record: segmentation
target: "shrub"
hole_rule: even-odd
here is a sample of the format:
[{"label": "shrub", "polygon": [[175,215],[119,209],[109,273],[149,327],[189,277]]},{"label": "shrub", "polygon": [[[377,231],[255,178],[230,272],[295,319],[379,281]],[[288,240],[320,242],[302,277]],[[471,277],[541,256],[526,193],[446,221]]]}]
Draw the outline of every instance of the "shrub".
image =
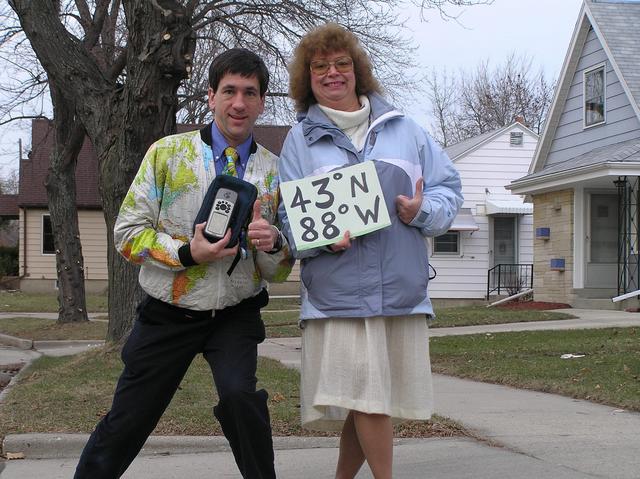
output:
[{"label": "shrub", "polygon": [[18,276],[18,247],[0,247],[0,279],[4,276]]}]

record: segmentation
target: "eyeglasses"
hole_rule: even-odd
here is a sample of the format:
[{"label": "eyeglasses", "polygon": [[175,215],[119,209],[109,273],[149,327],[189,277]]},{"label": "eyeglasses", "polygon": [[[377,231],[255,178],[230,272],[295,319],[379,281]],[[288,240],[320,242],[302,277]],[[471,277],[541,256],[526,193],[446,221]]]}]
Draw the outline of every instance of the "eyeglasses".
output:
[{"label": "eyeglasses", "polygon": [[314,74],[319,76],[324,75],[328,72],[332,64],[338,72],[343,73],[347,73],[353,71],[353,60],[349,57],[344,57],[339,57],[333,61],[319,60],[312,61],[310,64],[310,71]]}]

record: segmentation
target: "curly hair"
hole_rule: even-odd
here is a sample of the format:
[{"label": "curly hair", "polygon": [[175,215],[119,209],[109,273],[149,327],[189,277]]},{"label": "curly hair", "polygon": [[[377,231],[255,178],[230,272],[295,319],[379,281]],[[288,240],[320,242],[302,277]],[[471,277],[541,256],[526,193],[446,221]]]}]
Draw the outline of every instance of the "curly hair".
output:
[{"label": "curly hair", "polygon": [[336,23],[328,23],[312,30],[304,36],[294,50],[292,60],[289,65],[289,96],[294,100],[296,110],[300,112],[307,111],[309,107],[317,102],[311,88],[310,71],[310,63],[313,57],[319,54],[328,54],[339,51],[346,51],[353,60],[357,95],[365,95],[372,92],[382,93],[380,85],[373,75],[371,63],[367,54],[362,47],[358,38],[352,33]]}]

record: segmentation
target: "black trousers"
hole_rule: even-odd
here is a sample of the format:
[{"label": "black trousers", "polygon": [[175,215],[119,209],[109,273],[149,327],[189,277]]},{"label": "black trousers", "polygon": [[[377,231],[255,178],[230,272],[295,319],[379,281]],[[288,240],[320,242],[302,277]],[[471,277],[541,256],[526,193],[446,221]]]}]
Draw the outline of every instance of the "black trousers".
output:
[{"label": "black trousers", "polygon": [[138,318],[122,351],[124,369],[118,381],[111,410],[99,423],[86,444],[75,473],[74,479],[115,479],[122,475],[136,456],[164,413],[194,357],[201,352],[210,365],[220,402],[212,409],[231,447],[240,472],[245,479],[275,479],[273,448],[266,390],[256,391],[257,345],[265,339],[265,331],[259,309],[268,302],[268,294],[263,290],[259,295],[215,313],[183,309],[152,298],[145,299],[139,307]]}]

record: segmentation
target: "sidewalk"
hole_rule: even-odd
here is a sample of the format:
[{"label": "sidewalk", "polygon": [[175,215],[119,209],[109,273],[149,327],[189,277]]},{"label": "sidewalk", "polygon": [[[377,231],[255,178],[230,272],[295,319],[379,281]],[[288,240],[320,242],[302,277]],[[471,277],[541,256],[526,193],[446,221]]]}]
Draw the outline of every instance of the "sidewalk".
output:
[{"label": "sidewalk", "polygon": [[[468,478],[480,479],[507,478],[536,479],[608,478],[637,479],[640,475],[640,414],[565,397],[442,376],[434,374],[435,404],[436,413],[454,419],[501,448],[468,439],[434,439],[407,441],[398,444],[394,451],[394,478],[418,479],[424,477],[449,479]],[[158,448],[136,459],[125,479],[209,477],[238,478],[230,452],[217,451],[208,444],[204,449],[187,444],[203,438],[172,438]],[[86,436],[64,435],[15,435],[6,437],[6,451],[26,452],[27,460],[9,461],[2,473],[2,479],[70,478]],[[317,479],[333,477],[333,469],[337,456],[334,440],[323,440],[295,438],[275,438],[278,477],[284,479],[294,478]],[[431,329],[433,336],[521,330],[597,328],[615,326],[640,326],[640,314],[615,311],[566,310],[580,319],[534,323]],[[300,367],[300,338],[282,338],[268,340],[260,346],[259,354],[279,360],[291,367]],[[366,466],[357,478],[371,478]],[[48,455],[58,455],[50,459],[34,459]],[[44,445],[47,454],[35,450]],[[0,363],[4,350],[0,347]]]},{"label": "sidewalk", "polygon": [[[551,476],[544,474],[540,477],[559,477],[560,470],[578,473],[577,477],[592,477],[640,479],[640,414],[567,397],[466,380],[434,374],[435,413],[453,419],[491,442],[540,461],[551,467],[558,467]],[[430,328],[431,336],[513,331],[581,329],[640,326],[640,314],[614,311],[568,309],[563,311],[579,317],[573,320],[550,321],[450,328]],[[261,344],[260,355],[282,360],[284,364],[299,367],[300,338],[279,338]],[[502,477],[530,477],[513,471]],[[500,477],[496,474],[476,477]],[[457,475],[432,477],[465,477]],[[505,456],[507,462],[514,460]]]}]

